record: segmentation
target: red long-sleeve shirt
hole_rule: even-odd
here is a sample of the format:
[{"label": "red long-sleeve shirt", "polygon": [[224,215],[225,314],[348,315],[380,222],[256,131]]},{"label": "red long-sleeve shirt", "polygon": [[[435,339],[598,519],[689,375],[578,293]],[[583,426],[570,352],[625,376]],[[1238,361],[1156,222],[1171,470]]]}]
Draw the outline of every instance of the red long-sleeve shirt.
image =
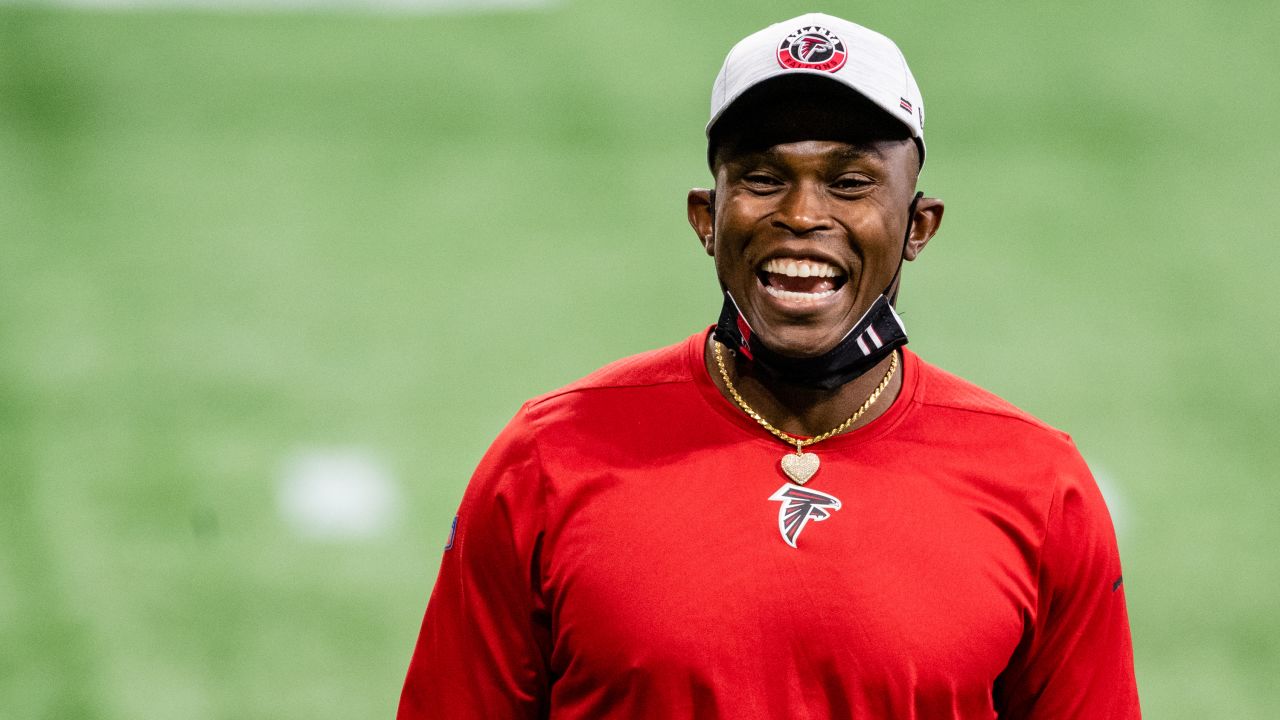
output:
[{"label": "red long-sleeve shirt", "polygon": [[681,344],[620,361],[568,387],[527,403],[491,447],[467,488],[412,659],[400,706],[400,720],[486,718],[691,718],[982,718],[1128,720],[1139,717],[1120,564],[1110,519],[1093,479],[1069,438],[997,398],[904,352],[902,390],[887,412],[862,428],[812,446],[822,466],[805,488],[819,494],[792,501],[776,494],[790,486],[778,466],[786,448],[721,396],[704,369],[704,332]]}]

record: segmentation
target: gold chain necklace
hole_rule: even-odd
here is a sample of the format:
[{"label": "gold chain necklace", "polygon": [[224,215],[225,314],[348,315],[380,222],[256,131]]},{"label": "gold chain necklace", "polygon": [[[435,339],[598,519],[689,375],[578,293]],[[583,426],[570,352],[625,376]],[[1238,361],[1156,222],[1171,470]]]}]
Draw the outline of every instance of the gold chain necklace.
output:
[{"label": "gold chain necklace", "polygon": [[829,438],[846,430],[872,407],[889,384],[898,366],[897,352],[892,353],[890,367],[879,384],[860,407],[847,419],[835,428],[816,436],[806,439],[799,438],[778,429],[772,425],[749,406],[735,388],[726,369],[720,342],[713,341],[716,364],[727,389],[736,403],[745,413],[773,435],[786,443],[795,445],[797,452],[784,455],[781,461],[782,470],[795,483],[803,485],[815,475],[819,467],[819,460],[817,454],[804,452],[805,447]]}]

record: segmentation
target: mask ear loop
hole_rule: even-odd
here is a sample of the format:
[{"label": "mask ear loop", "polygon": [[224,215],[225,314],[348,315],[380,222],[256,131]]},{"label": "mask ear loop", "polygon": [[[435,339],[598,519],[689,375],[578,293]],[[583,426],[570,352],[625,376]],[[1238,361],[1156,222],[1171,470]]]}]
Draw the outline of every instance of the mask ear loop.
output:
[{"label": "mask ear loop", "polygon": [[[915,195],[909,206],[908,220],[898,264],[895,274],[886,287],[885,292],[888,297],[890,304],[896,307],[898,291],[894,286],[900,276],[901,270],[905,261],[905,252],[907,248],[913,225],[914,215],[919,201],[923,196],[923,191],[918,191]],[[892,294],[889,293],[892,288]]]}]

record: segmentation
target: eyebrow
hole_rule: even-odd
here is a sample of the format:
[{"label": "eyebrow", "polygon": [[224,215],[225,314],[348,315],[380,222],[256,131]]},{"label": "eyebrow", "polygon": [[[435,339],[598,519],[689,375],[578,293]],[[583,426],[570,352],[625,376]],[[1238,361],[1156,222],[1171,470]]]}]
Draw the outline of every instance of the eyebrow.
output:
[{"label": "eyebrow", "polygon": [[[875,150],[874,143],[858,143],[856,144],[848,144],[833,153],[836,159],[846,161],[853,161],[871,158],[880,158],[883,154]],[[764,149],[746,152],[742,154],[740,161],[753,162],[762,161],[780,164],[783,159],[781,154],[772,147]]]},{"label": "eyebrow", "polygon": [[843,148],[837,152],[837,156],[842,159],[851,160],[856,160],[871,157],[880,158],[883,154],[876,149],[874,143],[863,143],[859,144],[851,144],[847,147]]}]

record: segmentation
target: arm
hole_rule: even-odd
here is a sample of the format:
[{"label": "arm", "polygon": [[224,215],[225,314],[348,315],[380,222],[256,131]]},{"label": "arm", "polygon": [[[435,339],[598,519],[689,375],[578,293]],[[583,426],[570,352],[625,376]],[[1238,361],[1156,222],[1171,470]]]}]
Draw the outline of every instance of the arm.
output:
[{"label": "arm", "polygon": [[541,595],[540,553],[542,533],[542,482],[532,430],[522,410],[492,445],[473,476],[461,502],[451,546],[445,552],[406,678],[397,716],[399,720],[523,718],[545,717],[549,682],[547,668],[550,641],[548,613]]},{"label": "arm", "polygon": [[1025,720],[1136,720],[1140,714],[1133,667],[1133,654],[1119,556],[1111,520],[1099,490],[1083,460],[1075,453],[1057,484],[1048,515],[1040,559],[1037,608],[1023,640],[997,684],[996,696],[1001,718]]}]

